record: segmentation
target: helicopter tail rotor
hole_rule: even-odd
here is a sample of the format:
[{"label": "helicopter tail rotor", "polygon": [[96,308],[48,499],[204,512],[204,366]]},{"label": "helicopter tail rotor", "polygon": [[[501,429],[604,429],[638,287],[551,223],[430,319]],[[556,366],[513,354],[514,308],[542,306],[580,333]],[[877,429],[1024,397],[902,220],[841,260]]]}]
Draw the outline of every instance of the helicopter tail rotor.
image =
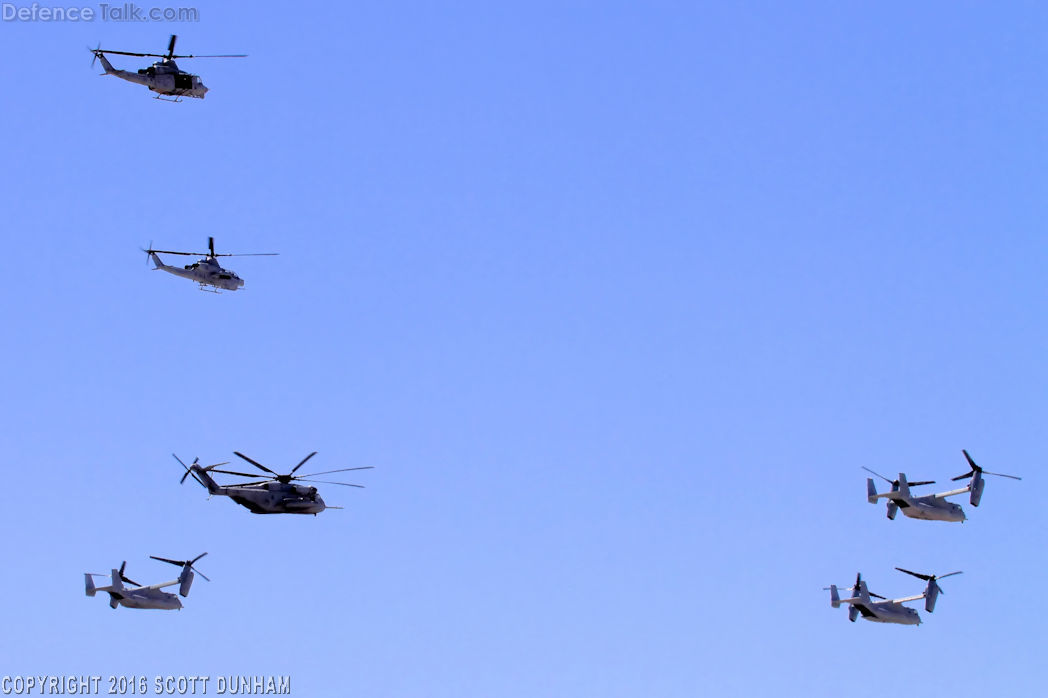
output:
[{"label": "helicopter tail rotor", "polygon": [[89,51],[91,51],[93,55],[91,66],[93,68],[98,61],[101,61],[104,71],[103,75],[114,73],[114,68],[105,55],[107,51],[100,49],[100,42],[94,49],[87,47]]},{"label": "helicopter tail rotor", "polygon": [[[221,465],[226,465],[227,462],[218,463],[204,467],[199,465],[199,458],[195,458],[192,464],[187,466],[176,454],[172,453],[172,455],[186,471],[180,480],[180,484],[184,484],[187,477],[191,476],[212,495],[220,492],[221,488],[212,478],[209,473],[217,468]],[[216,472],[225,472],[220,470]]]}]

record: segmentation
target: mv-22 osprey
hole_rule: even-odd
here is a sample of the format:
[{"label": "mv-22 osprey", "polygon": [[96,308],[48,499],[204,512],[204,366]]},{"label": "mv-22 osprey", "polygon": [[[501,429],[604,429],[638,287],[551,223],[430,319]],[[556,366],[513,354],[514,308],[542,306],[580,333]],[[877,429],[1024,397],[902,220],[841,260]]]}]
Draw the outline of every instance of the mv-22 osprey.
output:
[{"label": "mv-22 osprey", "polygon": [[[925,599],[925,610],[930,613],[934,611],[937,597],[942,591],[936,580],[962,573],[958,571],[939,576],[918,573],[900,568],[895,569],[928,582],[925,591],[920,594],[892,600],[870,592],[861,577],[861,573],[857,575],[855,585],[849,589],[853,591],[853,597],[841,599],[836,584],[828,587],[831,593],[831,606],[838,609],[842,604],[849,605],[849,620],[854,622],[860,614],[868,621],[909,625],[917,625],[922,622],[917,611],[902,604],[907,602]],[[873,601],[874,597],[880,601]]]},{"label": "mv-22 osprey", "polygon": [[971,469],[968,473],[952,478],[955,482],[970,477],[970,482],[964,487],[945,492],[921,496],[912,495],[909,488],[934,483],[934,481],[908,482],[904,473],[899,473],[899,478],[893,481],[865,467],[864,469],[891,484],[891,491],[878,494],[873,478],[867,478],[867,496],[870,503],[874,505],[879,498],[887,498],[887,518],[893,520],[900,509],[908,517],[917,519],[962,522],[967,519],[961,505],[946,501],[946,497],[963,494],[970,491],[970,503],[977,508],[985,487],[984,474],[994,475],[1019,480],[1021,477],[986,471],[976,464],[966,450],[962,451]]},{"label": "mv-22 osprey", "polygon": [[[177,579],[149,586],[140,585],[124,575],[126,560],[119,569],[112,569],[110,586],[96,587],[93,580],[94,576],[106,576],[101,574],[85,573],[85,594],[93,598],[97,592],[107,592],[110,596],[110,607],[115,609],[120,605],[129,608],[167,610],[179,610],[183,607],[176,594],[162,591],[164,587],[179,585],[179,592],[183,597],[187,597],[194,578],[194,571],[206,580],[211,581],[194,567],[195,563],[207,554],[206,552],[191,560],[179,561],[150,556],[153,559],[182,567],[182,571]],[[126,588],[124,583],[134,585]]]},{"label": "mv-22 osprey", "polygon": [[[100,48],[90,49],[94,55],[92,67],[96,59],[101,61],[106,75],[111,75],[130,82],[143,85],[157,94],[155,98],[165,101],[179,102],[183,96],[203,99],[208,91],[198,76],[179,69],[174,59],[234,57],[247,57],[243,54],[203,55],[177,55],[173,53],[177,35],[171,35],[167,53],[159,54],[106,50]],[[114,68],[105,56],[111,54],[144,57],[155,57],[163,59],[154,63],[149,67],[133,72]]]}]

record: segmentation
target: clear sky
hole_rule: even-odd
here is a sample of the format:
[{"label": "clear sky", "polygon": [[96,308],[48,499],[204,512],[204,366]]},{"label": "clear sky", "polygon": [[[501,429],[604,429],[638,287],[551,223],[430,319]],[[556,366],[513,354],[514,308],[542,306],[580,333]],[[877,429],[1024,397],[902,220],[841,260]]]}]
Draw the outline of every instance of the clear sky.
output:
[{"label": "clear sky", "polygon": [[[1048,683],[1043,654],[1045,351],[1047,7],[1041,2],[384,3],[198,3],[199,23],[0,23],[3,247],[3,473],[0,674],[182,675],[290,674],[296,696],[877,696],[910,689],[953,696],[1030,695]],[[368,489],[321,487],[327,503],[346,507],[314,517],[257,516],[188,482],[170,454],[217,463],[237,449],[282,472],[316,449],[315,470],[373,465],[352,478]],[[962,447],[987,469],[1022,475],[1024,481],[993,480],[964,525],[884,518],[884,507],[866,504],[863,466],[941,482],[966,470]],[[91,67],[87,46],[162,52],[172,32],[182,53],[248,53],[249,59],[184,61],[212,90],[205,100],[171,105]],[[899,597],[922,589],[893,566],[939,574],[962,569],[920,628],[848,622],[821,587],[850,583],[861,569],[874,592]],[[82,575],[128,562],[127,575],[144,583],[170,578],[173,568],[148,560],[207,552],[182,612],[110,610],[104,598],[84,598]],[[217,296],[150,268],[139,247],[200,250],[212,234],[221,252],[279,252],[282,256],[231,260],[246,288]],[[114,56],[117,68],[144,68],[149,60]]]}]

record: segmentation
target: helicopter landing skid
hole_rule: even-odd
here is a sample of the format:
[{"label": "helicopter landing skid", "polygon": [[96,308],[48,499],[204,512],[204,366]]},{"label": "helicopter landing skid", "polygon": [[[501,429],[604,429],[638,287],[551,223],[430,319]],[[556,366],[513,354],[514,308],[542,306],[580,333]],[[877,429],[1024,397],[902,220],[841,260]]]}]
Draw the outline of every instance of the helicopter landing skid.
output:
[{"label": "helicopter landing skid", "polygon": [[170,103],[178,103],[182,101],[181,97],[177,96],[173,98],[166,98],[160,95],[155,95],[154,99]]},{"label": "helicopter landing skid", "polygon": [[221,290],[209,286],[209,285],[200,282],[199,287],[200,291],[208,292],[216,294],[221,294]]}]

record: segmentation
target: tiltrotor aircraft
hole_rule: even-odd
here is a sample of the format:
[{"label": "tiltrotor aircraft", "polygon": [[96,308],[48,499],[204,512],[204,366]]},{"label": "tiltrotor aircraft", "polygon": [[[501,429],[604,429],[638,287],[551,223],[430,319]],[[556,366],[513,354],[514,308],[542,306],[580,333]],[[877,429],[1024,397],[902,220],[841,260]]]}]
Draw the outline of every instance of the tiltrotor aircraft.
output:
[{"label": "tiltrotor aircraft", "polygon": [[963,494],[970,491],[970,503],[975,507],[979,506],[985,485],[982,475],[987,474],[1022,480],[1018,477],[984,470],[975,463],[966,450],[961,450],[971,467],[970,472],[953,478],[954,481],[972,478],[965,487],[931,495],[915,496],[910,491],[911,487],[931,484],[935,481],[907,482],[905,473],[899,473],[899,478],[893,481],[865,467],[864,469],[891,484],[891,491],[878,494],[873,479],[867,478],[867,500],[872,504],[880,498],[887,498],[887,518],[893,520],[900,509],[908,517],[918,519],[960,522],[967,520],[961,505],[946,501],[946,497]]},{"label": "tiltrotor aircraft", "polygon": [[[107,575],[90,573],[85,573],[85,594],[93,598],[97,592],[107,592],[110,596],[110,607],[115,609],[120,605],[130,608],[168,610],[179,610],[183,607],[176,594],[162,591],[164,587],[179,585],[179,594],[184,597],[188,596],[195,572],[206,580],[211,581],[194,567],[195,563],[208,553],[205,552],[191,560],[179,561],[150,556],[153,559],[182,567],[182,571],[177,579],[149,586],[141,586],[124,575],[126,560],[119,569],[111,569],[111,586],[99,587],[94,586],[93,577]],[[126,588],[124,583],[134,585]]]},{"label": "tiltrotor aircraft", "polygon": [[[156,269],[198,282],[200,290],[218,293],[222,290],[234,291],[244,286],[244,282],[235,272],[221,267],[217,260],[218,257],[239,256],[275,256],[279,253],[258,253],[236,254],[228,253],[216,254],[214,248],[214,237],[208,237],[208,252],[186,252],[148,249],[144,250],[152,260]],[[158,257],[158,253],[188,256],[205,256],[201,259],[183,267],[167,265]]]},{"label": "tiltrotor aircraft", "polygon": [[228,486],[220,486],[209,475],[213,472],[255,478],[260,475],[217,469],[220,464],[203,467],[198,464],[198,459],[188,466],[176,456],[172,454],[186,471],[181,480],[182,484],[190,475],[212,495],[228,496],[235,502],[256,514],[276,514],[283,513],[315,515],[326,509],[341,509],[342,507],[327,506],[314,487],[295,484],[295,481],[310,482],[363,488],[363,485],[308,479],[318,475],[368,469],[374,466],[354,467],[321,472],[300,476],[293,475],[305,463],[317,453],[313,452],[307,456],[286,475],[281,475],[238,452],[233,453],[273,477],[254,482],[240,483]]},{"label": "tiltrotor aircraft", "polygon": [[[150,90],[157,93],[156,98],[168,101],[179,102],[183,96],[203,99],[208,91],[198,76],[179,69],[174,59],[236,57],[247,57],[243,54],[203,55],[177,55],[173,53],[177,37],[171,34],[167,54],[142,53],[111,50],[104,50],[99,47],[91,50],[97,60],[101,61],[106,75],[112,75],[127,81],[146,86]],[[144,57],[155,57],[163,59],[154,63],[150,67],[133,72],[114,68],[104,54],[111,54]]]},{"label": "tiltrotor aircraft", "polygon": [[[939,576],[922,574],[899,568],[895,569],[929,582],[922,594],[892,600],[870,592],[861,577],[861,573],[857,575],[855,585],[849,588],[853,594],[850,598],[841,599],[836,585],[828,586],[831,596],[831,607],[838,608],[843,604],[849,605],[849,620],[854,622],[860,614],[864,619],[874,622],[914,625],[920,624],[921,620],[917,611],[902,604],[907,602],[925,599],[925,610],[930,613],[934,611],[937,598],[940,593],[944,593],[937,583],[938,579],[962,573],[958,571]],[[874,597],[880,601],[873,601]]]}]

